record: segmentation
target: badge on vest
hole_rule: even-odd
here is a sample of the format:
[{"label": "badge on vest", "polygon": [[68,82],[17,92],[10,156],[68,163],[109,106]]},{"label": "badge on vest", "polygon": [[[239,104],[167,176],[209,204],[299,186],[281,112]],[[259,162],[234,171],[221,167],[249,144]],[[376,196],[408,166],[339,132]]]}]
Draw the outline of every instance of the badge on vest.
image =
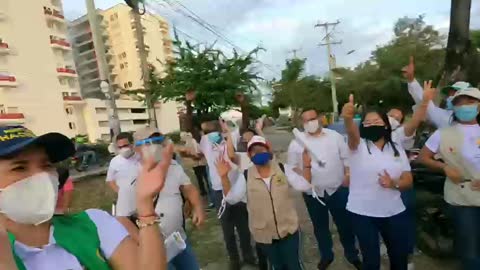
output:
[{"label": "badge on vest", "polygon": [[283,177],[275,176],[274,182],[278,185],[282,185],[286,184],[286,181]]}]

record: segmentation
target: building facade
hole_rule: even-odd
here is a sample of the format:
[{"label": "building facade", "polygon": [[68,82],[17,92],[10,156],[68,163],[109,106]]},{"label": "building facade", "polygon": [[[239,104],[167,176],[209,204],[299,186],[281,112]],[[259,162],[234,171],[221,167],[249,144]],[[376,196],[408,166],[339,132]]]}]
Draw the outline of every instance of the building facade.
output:
[{"label": "building facade", "polygon": [[64,17],[61,0],[38,0],[34,1],[22,0],[2,0],[0,6],[0,124],[24,124],[38,134],[55,131],[71,136],[78,133],[77,127],[81,127],[81,107],[83,103],[79,90],[76,71],[72,55],[72,48],[67,38],[67,22]]}]

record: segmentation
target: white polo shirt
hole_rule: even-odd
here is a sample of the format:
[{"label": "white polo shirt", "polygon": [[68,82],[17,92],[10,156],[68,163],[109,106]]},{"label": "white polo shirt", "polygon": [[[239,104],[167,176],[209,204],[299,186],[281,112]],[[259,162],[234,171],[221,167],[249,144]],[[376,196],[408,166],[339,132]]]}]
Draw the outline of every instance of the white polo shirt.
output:
[{"label": "white polo shirt", "polygon": [[394,142],[400,143],[405,150],[408,150],[414,147],[415,139],[415,134],[409,137],[405,134],[405,130],[404,126],[401,126],[393,130],[391,135]]},{"label": "white polo shirt", "polygon": [[[323,127],[321,136],[316,137],[303,133],[303,139],[309,149],[314,152],[315,156],[322,160],[323,166],[320,165],[312,159],[312,183],[318,196],[323,197],[325,192],[330,195],[334,193],[342,183],[344,179],[344,172],[345,167],[348,167],[348,160],[349,152],[348,147],[343,136],[335,131]],[[293,167],[303,168],[303,158],[304,146],[299,143],[297,139],[293,139],[289,145],[287,163]]]},{"label": "white polo shirt", "polygon": [[133,156],[127,159],[120,155],[115,156],[111,161],[109,167],[107,174],[106,181],[115,181],[119,188],[116,207],[116,216],[129,216],[135,213],[136,209],[136,196],[135,185],[136,179],[139,173],[140,165],[140,157],[135,153]]},{"label": "white polo shirt", "polygon": [[[228,156],[227,147],[225,141],[218,145],[213,145],[208,139],[207,135],[203,135],[200,141],[200,150],[206,158],[208,166],[209,172],[209,176],[212,187],[213,190],[218,191],[223,189],[220,176],[219,175],[216,168],[216,163],[219,158],[223,155],[226,160],[230,162],[232,168],[238,168],[235,164],[231,162]],[[235,175],[232,173],[233,169],[229,175],[229,179],[235,179]],[[233,136],[236,133],[232,133],[232,138],[236,138]],[[233,139],[234,141],[238,141],[238,137],[237,139]]]},{"label": "white polo shirt", "polygon": [[[53,224],[50,229],[50,234],[49,243],[41,248],[31,247],[17,241],[15,243],[15,251],[24,264],[27,270],[53,270],[55,269],[84,270],[77,258],[64,249],[57,245],[53,235],[54,229]],[[100,241],[100,249],[108,261],[113,254],[122,241],[129,235],[126,229],[114,218],[104,211],[95,209],[90,209],[85,211],[95,224],[97,228]]]},{"label": "white polo shirt", "polygon": [[166,181],[164,187],[160,193],[155,210],[156,214],[161,218],[161,223],[162,233],[167,236],[176,231],[181,231],[183,223],[183,202],[180,188],[183,186],[191,185],[190,179],[186,174],[181,166],[176,161],[172,161],[167,173]]},{"label": "white polo shirt", "polygon": [[366,140],[361,139],[357,150],[350,152],[350,189],[347,206],[347,210],[356,214],[373,217],[391,217],[404,211],[405,207],[400,196],[402,194],[398,190],[382,187],[379,182],[379,174],[384,174],[385,169],[389,173],[392,179],[399,179],[402,173],[407,171],[411,171],[410,165],[404,149],[400,144],[395,144],[400,156],[395,157],[393,148],[388,144],[385,145],[383,151],[376,147],[370,140],[368,144],[371,154],[368,152]]}]

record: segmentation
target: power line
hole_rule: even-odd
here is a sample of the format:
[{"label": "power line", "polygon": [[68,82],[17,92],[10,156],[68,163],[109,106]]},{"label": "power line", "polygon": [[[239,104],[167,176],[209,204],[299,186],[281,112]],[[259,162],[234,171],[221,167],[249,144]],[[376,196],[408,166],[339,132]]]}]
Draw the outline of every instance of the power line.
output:
[{"label": "power line", "polygon": [[[167,3],[173,11],[193,21],[225,42],[233,48],[243,53],[247,52],[235,44],[223,34],[218,31],[215,26],[209,23],[198,15],[193,11],[178,1],[174,0],[180,8],[176,8],[176,6],[169,0],[163,0],[163,2]],[[271,66],[257,59],[255,60],[273,73],[277,75],[282,75],[277,71]],[[158,0],[155,2],[161,4]]]}]

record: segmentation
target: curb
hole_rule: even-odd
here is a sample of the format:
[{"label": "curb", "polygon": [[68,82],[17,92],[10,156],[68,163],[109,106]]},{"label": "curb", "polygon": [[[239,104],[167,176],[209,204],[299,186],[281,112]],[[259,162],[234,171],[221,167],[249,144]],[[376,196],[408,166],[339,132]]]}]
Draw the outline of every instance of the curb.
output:
[{"label": "curb", "polygon": [[76,174],[72,174],[71,176],[74,182],[75,182],[87,179],[88,178],[104,175],[106,175],[108,168],[109,167],[100,167],[102,168],[97,168],[93,170],[85,172],[78,173]]}]

